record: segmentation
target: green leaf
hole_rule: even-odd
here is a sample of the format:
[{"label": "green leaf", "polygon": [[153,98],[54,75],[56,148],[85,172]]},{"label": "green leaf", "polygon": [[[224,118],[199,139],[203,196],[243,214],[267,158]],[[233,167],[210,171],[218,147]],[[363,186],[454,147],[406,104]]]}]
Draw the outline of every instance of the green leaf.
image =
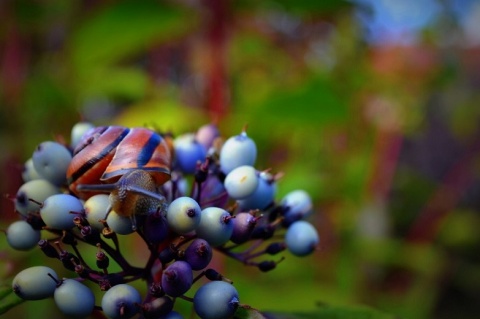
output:
[{"label": "green leaf", "polygon": [[85,97],[96,96],[108,96],[120,98],[128,100],[137,100],[142,98],[145,96],[148,84],[148,79],[146,74],[139,69],[127,67],[122,68],[118,67],[111,67],[107,68],[99,68],[91,72],[89,77],[78,82],[78,89],[82,92]]},{"label": "green leaf", "polygon": [[10,294],[13,292],[12,289],[13,288],[9,285],[4,285],[0,286],[0,300],[4,299],[5,298]]},{"label": "green leaf", "polygon": [[72,40],[71,54],[74,66],[79,73],[101,64],[113,64],[144,49],[149,46],[173,39],[183,34],[194,25],[195,18],[179,6],[170,6],[157,1],[148,0],[142,1],[133,1],[122,1],[114,5],[110,5],[83,23],[77,30]]},{"label": "green leaf", "polygon": [[347,97],[341,95],[336,91],[328,78],[318,75],[307,79],[295,87],[287,88],[282,91],[278,91],[272,92],[271,96],[266,97],[265,100],[254,106],[250,106],[251,110],[256,113],[257,117],[268,119],[273,123],[284,123],[287,118],[290,125],[312,125],[316,127],[323,124],[344,123],[348,118],[349,110]]},{"label": "green leaf", "polygon": [[15,295],[10,286],[7,292],[3,290],[3,286],[0,291],[0,315],[1,315],[5,313],[16,306],[22,303],[24,300]]}]

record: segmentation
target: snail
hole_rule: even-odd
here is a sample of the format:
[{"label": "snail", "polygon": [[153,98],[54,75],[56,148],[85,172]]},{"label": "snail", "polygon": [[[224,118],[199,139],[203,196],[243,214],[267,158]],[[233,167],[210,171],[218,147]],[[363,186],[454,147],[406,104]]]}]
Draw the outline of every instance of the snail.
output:
[{"label": "snail", "polygon": [[136,228],[135,214],[145,214],[155,206],[164,205],[165,199],[156,189],[170,179],[170,171],[172,156],[171,146],[163,137],[155,132],[145,128],[128,128],[119,126],[95,127],[85,134],[74,151],[74,155],[67,171],[67,179],[70,191],[80,198],[86,199],[97,193],[110,193],[110,204],[106,214],[113,210],[119,215],[131,219],[133,228]]}]

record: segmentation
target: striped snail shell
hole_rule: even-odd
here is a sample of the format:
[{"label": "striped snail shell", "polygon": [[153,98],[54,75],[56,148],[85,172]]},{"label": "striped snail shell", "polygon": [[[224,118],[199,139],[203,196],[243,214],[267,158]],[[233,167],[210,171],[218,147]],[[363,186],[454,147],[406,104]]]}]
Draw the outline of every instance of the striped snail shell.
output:
[{"label": "striped snail shell", "polygon": [[70,191],[81,198],[87,198],[93,195],[92,191],[87,192],[85,187],[81,192],[77,188],[78,184],[87,185],[105,183],[114,183],[127,173],[136,170],[142,170],[148,172],[153,178],[158,187],[170,179],[170,169],[172,158],[170,147],[162,136],[146,128],[135,128],[131,129],[119,126],[104,126],[95,128],[86,134],[74,151],[74,155],[67,171],[67,179]]},{"label": "striped snail shell", "polygon": [[107,213],[114,210],[118,215],[131,218],[134,230],[136,226],[135,215],[145,214],[154,207],[165,207],[165,198],[157,192],[157,187],[163,184],[170,179],[170,169],[172,158],[172,153],[168,144],[162,136],[150,130],[143,128],[135,128],[131,129],[119,126],[95,127],[83,136],[78,146],[74,151],[74,155],[67,171],[67,177],[70,191],[79,197],[86,199],[98,193],[110,193],[110,204]]}]

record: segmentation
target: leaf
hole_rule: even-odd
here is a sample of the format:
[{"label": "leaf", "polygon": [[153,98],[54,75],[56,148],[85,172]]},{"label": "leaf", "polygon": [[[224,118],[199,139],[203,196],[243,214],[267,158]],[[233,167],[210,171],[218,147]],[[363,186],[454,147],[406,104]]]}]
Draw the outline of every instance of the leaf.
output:
[{"label": "leaf", "polygon": [[78,81],[81,90],[86,97],[93,96],[108,96],[126,99],[127,100],[135,100],[143,98],[146,93],[148,82],[147,75],[139,69],[127,67],[110,67],[108,68],[100,68],[90,73],[91,78],[86,78]]},{"label": "leaf", "polygon": [[77,30],[73,37],[71,51],[73,62],[77,72],[83,72],[87,69],[104,64],[113,64],[125,58],[143,50],[148,46],[172,39],[182,35],[194,25],[195,17],[188,13],[179,6],[170,6],[153,0],[137,1],[128,0],[116,3],[99,12],[91,18],[86,20]]},{"label": "leaf", "polygon": [[0,300],[4,299],[5,298],[11,293],[12,293],[12,287],[9,285],[3,285],[1,286],[0,287]]},{"label": "leaf", "polygon": [[9,287],[8,291],[5,295],[5,292],[2,286],[2,290],[0,292],[0,315],[1,315],[5,313],[16,306],[24,302],[24,300],[15,295],[10,287]]},{"label": "leaf", "polygon": [[267,319],[266,317],[262,315],[259,311],[247,305],[240,305],[236,312],[235,311],[234,318],[232,319]]},{"label": "leaf", "polygon": [[321,76],[314,76],[307,79],[295,87],[288,88],[281,91],[275,91],[263,101],[249,108],[256,113],[256,117],[268,119],[273,123],[283,123],[287,118],[290,125],[312,125],[316,127],[323,124],[342,123],[348,119],[349,112],[348,99],[336,91],[331,81],[325,77]]}]

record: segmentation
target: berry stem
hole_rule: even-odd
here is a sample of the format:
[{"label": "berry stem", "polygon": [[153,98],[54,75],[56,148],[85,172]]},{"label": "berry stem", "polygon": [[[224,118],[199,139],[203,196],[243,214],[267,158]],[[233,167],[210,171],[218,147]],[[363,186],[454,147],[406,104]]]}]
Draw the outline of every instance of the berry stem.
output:
[{"label": "berry stem", "polygon": [[193,298],[183,295],[176,297],[193,303]]},{"label": "berry stem", "polygon": [[80,261],[81,264],[84,265],[89,268],[82,256],[76,244],[72,244],[74,245],[71,245],[77,257]]}]

